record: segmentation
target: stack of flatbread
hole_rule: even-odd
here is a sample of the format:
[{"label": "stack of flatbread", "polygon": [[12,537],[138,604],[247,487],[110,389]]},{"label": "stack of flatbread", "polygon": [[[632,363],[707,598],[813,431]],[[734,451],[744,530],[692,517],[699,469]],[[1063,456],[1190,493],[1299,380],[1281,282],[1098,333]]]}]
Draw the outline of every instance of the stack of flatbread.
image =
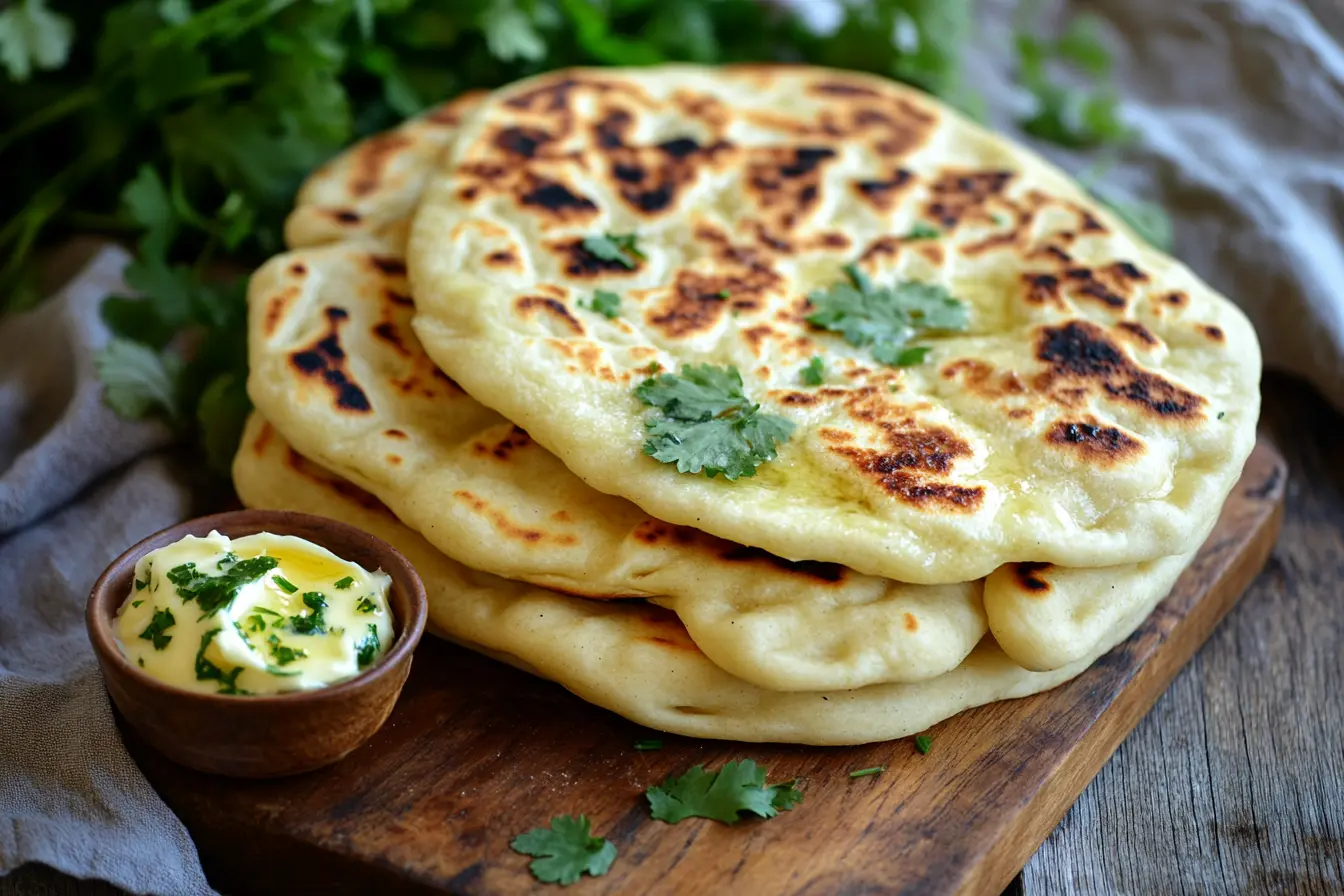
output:
[{"label": "stack of flatbread", "polygon": [[[1165,595],[1209,532],[1254,443],[1261,357],[1247,319],[1179,263],[1145,245],[1057,169],[911,89],[869,76],[808,67],[673,67],[555,72],[454,102],[358,145],[317,172],[303,188],[285,231],[290,248],[254,274],[249,294],[250,394],[257,408],[235,463],[235,484],[246,505],[308,511],[352,522],[397,546],[422,573],[438,634],[559,683],[581,697],[657,729],[704,737],[828,744],[883,740],[913,734],[968,707],[1042,691],[1073,677],[1131,633]],[[751,412],[771,415],[780,439],[746,433],[758,459],[735,479],[646,454],[659,410],[638,397],[641,385],[703,366],[736,371]],[[962,325],[941,330],[881,305],[898,290],[957,300]],[[818,292],[849,283],[831,298],[858,303],[847,327],[818,324]],[[895,322],[919,351],[897,358],[877,348]],[[691,451],[693,436],[671,436],[673,452]]]}]

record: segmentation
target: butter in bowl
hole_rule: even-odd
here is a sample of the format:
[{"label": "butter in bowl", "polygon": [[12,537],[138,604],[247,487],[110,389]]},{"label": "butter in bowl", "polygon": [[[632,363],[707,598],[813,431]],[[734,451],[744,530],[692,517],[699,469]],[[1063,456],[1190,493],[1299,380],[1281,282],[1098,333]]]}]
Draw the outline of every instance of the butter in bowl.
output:
[{"label": "butter in bowl", "polygon": [[292,512],[246,510],[189,521],[151,536],[119,557],[94,584],[87,610],[87,627],[115,707],[143,740],[176,762],[200,771],[240,777],[261,778],[299,773],[334,763],[368,740],[389,716],[403,685],[428,612],[424,587],[412,566],[392,547],[355,527],[324,518]]}]

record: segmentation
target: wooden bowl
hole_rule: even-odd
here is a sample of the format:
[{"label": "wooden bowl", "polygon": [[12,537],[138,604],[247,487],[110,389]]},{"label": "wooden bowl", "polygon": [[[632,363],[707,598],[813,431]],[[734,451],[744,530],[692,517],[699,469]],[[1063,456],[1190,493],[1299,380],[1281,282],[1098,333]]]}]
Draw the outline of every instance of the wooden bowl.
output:
[{"label": "wooden bowl", "polygon": [[[427,599],[421,580],[409,562],[384,541],[344,523],[308,514],[268,510],[241,510],[199,518],[168,528],[136,544],[111,564],[94,585],[87,605],[86,623],[110,696],[123,717],[146,742],[177,763],[200,771],[236,777],[261,778],[295,774],[334,763],[368,740],[389,716],[405,681],[427,617]],[[388,597],[395,637],[390,649],[374,666],[355,677],[329,687],[267,696],[231,696],[183,691],[149,675],[125,658],[114,637],[114,619],[131,589],[136,561],[145,554],[191,535],[206,536],[213,529],[233,539],[263,531],[304,538],[370,570],[383,569],[392,579]]]}]

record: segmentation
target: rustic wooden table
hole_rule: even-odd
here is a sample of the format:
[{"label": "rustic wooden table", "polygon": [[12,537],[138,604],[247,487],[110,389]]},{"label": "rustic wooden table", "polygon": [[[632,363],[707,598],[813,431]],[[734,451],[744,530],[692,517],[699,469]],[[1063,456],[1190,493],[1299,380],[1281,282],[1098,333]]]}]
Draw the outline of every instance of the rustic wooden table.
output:
[{"label": "rustic wooden table", "polygon": [[[1265,572],[1108,763],[1009,889],[1013,894],[1138,893],[1344,894],[1344,419],[1300,382],[1272,374],[1266,379],[1263,427],[1289,461],[1288,502],[1283,534]],[[0,896],[103,896],[120,892],[103,884],[76,881],[45,868],[28,867],[0,880]]]}]

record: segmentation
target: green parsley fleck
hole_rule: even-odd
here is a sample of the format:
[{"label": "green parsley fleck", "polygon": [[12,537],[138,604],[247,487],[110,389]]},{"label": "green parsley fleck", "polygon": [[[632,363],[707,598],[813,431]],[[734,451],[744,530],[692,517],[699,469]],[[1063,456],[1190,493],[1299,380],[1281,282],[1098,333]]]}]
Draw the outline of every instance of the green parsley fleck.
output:
[{"label": "green parsley fleck", "polygon": [[1224,419],[1226,413],[1225,411],[1221,411],[1217,413],[1216,419],[1220,420]]},{"label": "green parsley fleck", "polygon": [[134,581],[135,591],[140,591],[147,587],[149,583],[148,580],[143,580],[135,579]]},{"label": "green parsley fleck", "polygon": [[334,583],[335,588],[344,590],[349,588],[354,582],[354,578],[351,576],[346,576]]},{"label": "green parsley fleck", "polygon": [[205,658],[205,652],[211,642],[223,629],[218,627],[203,633],[194,666],[197,680],[214,680],[220,682],[220,694],[240,694],[247,693],[237,687],[236,682],[239,674],[243,671],[243,667],[239,666],[226,673],[211,661]]},{"label": "green parsley fleck", "polygon": [[711,818],[730,825],[739,821],[744,813],[766,818],[774,817],[781,810],[789,810],[802,801],[804,795],[794,787],[795,782],[766,786],[766,771],[750,759],[726,762],[718,772],[707,772],[702,765],[697,765],[681,776],[669,777],[662,785],[649,788],[645,794],[650,804],[652,818],[674,824],[689,817]]},{"label": "green parsley fleck", "polygon": [[298,587],[285,578],[277,574],[272,577],[272,581],[279,587],[286,592],[291,594],[298,591]]},{"label": "green parsley fleck", "polygon": [[614,319],[620,315],[621,298],[619,294],[606,290],[597,289],[594,293],[592,300],[586,303],[580,299],[578,307],[601,314],[609,319]]},{"label": "green parsley fleck", "polygon": [[760,405],[747,399],[740,374],[735,367],[718,367],[705,364],[684,366],[678,374],[665,374],[644,380],[633,392],[640,401],[662,412],[645,419],[648,435],[643,452],[664,463],[675,463],[679,473],[703,473],[711,479],[721,473],[729,480],[753,476],[759,464],[776,458],[778,445],[787,441],[795,425],[784,417],[760,412]]},{"label": "green parsley fleck", "polygon": [[258,614],[252,614],[246,618],[248,625],[248,630],[252,632],[261,632],[265,631],[267,626],[264,618]]},{"label": "green parsley fleck", "polygon": [[268,637],[267,642],[271,648],[271,655],[279,666],[284,666],[298,659],[307,658],[307,653],[302,649],[294,649],[282,644],[277,635],[273,633]]},{"label": "green parsley fleck", "polygon": [[131,605],[133,608],[137,608],[144,603],[144,599],[139,600],[131,601]]},{"label": "green parsley fleck", "polygon": [[916,749],[922,754],[928,754],[931,748],[933,737],[926,735],[917,735],[914,740]]},{"label": "green parsley fleck", "polygon": [[616,846],[604,838],[592,837],[589,819],[584,814],[576,818],[572,816],[556,816],[551,819],[549,828],[535,828],[514,838],[509,845],[515,852],[535,858],[529,864],[530,871],[539,881],[567,886],[577,882],[584,873],[596,877],[606,875],[617,855]]},{"label": "green parsley fleck", "polygon": [[284,618],[283,614],[265,607],[260,606],[256,606],[252,609],[259,613],[262,613],[282,619]]},{"label": "green parsley fleck", "polygon": [[361,669],[372,663],[381,649],[381,644],[378,634],[376,625],[370,623],[367,628],[369,633],[356,645],[358,665]]},{"label": "green parsley fleck", "polygon": [[813,356],[800,373],[800,379],[805,385],[814,386],[820,386],[824,381],[825,372],[823,359],[819,356]]},{"label": "green parsley fleck", "polygon": [[627,269],[636,269],[639,260],[646,260],[646,256],[637,248],[637,236],[633,234],[616,234],[606,233],[601,236],[583,238],[581,246],[587,252],[600,260],[616,263]]},{"label": "green parsley fleck", "polygon": [[324,610],[328,605],[323,594],[319,592],[305,592],[302,597],[303,603],[314,612],[308,614],[289,616],[290,625],[294,632],[301,634],[326,634],[327,625],[324,614]]},{"label": "green parsley fleck", "polygon": [[364,596],[356,606],[356,610],[361,613],[366,614],[374,612],[378,609],[376,603],[372,600],[371,596]]},{"label": "green parsley fleck", "polygon": [[168,628],[175,626],[175,620],[170,609],[156,609],[150,623],[138,636],[142,639],[152,641],[155,650],[162,650],[172,641],[172,636],[163,634]]},{"label": "green parsley fleck", "polygon": [[878,766],[859,770],[851,771],[848,776],[852,779],[863,777],[879,775],[886,770],[886,766]]},{"label": "green parsley fleck", "polygon": [[917,223],[905,234],[904,239],[908,241],[915,241],[929,239],[935,239],[941,236],[941,231],[922,221]]},{"label": "green parsley fleck", "polygon": [[634,742],[634,749],[638,751],[654,751],[663,748],[663,741],[660,739],[645,739]]},{"label": "green parsley fleck", "polygon": [[178,595],[186,602],[196,601],[204,616],[211,616],[221,609],[229,606],[241,588],[264,575],[279,564],[275,557],[261,556],[239,561],[230,554],[220,561],[217,575],[208,575],[197,570],[196,565],[190,561],[167,572],[167,579],[176,586]]},{"label": "green parsley fleck", "polygon": [[731,291],[727,289],[722,289],[716,294],[719,299],[727,300],[731,297]]},{"label": "green parsley fleck", "polygon": [[662,369],[662,365],[657,361],[653,361],[645,368],[646,372],[652,375],[659,373]]},{"label": "green parsley fleck", "polygon": [[907,281],[892,287],[875,287],[865,273],[852,263],[844,268],[850,282],[811,292],[809,299],[815,310],[805,319],[814,326],[841,334],[853,346],[868,347],[876,361],[891,366],[906,366],[922,362],[929,350],[923,347],[909,348],[905,344],[920,330],[964,331],[969,328],[968,307],[937,284]]}]

